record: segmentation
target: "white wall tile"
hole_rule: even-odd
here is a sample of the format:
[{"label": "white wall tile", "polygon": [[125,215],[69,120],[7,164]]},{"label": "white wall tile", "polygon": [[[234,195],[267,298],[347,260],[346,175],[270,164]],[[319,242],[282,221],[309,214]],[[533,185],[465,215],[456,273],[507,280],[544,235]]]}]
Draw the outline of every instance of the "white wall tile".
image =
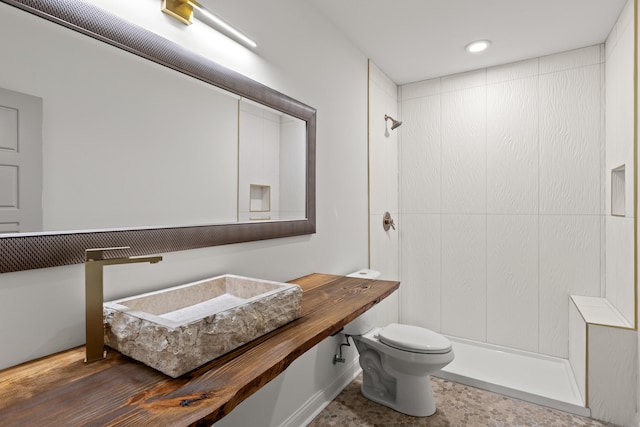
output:
[{"label": "white wall tile", "polygon": [[[381,280],[399,280],[399,233],[398,229],[399,225],[396,225],[396,230],[385,231],[382,226],[383,222],[383,215],[374,214],[370,216],[370,268],[381,272]],[[399,318],[399,305],[398,292],[393,292],[395,293],[380,302],[376,310],[376,323],[381,326],[394,322],[398,322]],[[398,218],[398,212],[390,212],[396,222]]]},{"label": "white wall tile", "polygon": [[486,86],[454,92],[443,93],[441,102],[442,108],[442,209],[442,213],[484,213],[486,209]]},{"label": "white wall tile", "polygon": [[604,296],[606,292],[606,228],[606,218],[603,214],[600,217],[600,264],[602,268],[600,270],[600,297]]},{"label": "white wall tile", "polygon": [[587,358],[586,354],[587,346],[587,325],[582,317],[573,301],[569,301],[569,360],[579,392],[581,396],[583,403],[586,402],[586,392]]},{"label": "white wall tile", "polygon": [[[600,66],[600,100],[601,104],[600,111],[600,139],[601,137],[600,147],[600,215],[605,215],[606,202],[605,201],[606,191],[604,183],[605,183],[606,159],[606,140],[607,142],[606,133],[606,106],[602,103],[606,104],[606,100],[605,96],[606,92],[605,81],[605,65],[603,62]],[[602,50],[604,53],[604,45],[602,45]]]},{"label": "white wall tile", "polygon": [[381,214],[386,211],[398,211],[398,141],[399,129],[390,131],[390,125],[384,118],[386,113],[398,119],[398,107],[396,98],[375,85],[370,86],[370,96],[378,101],[370,105],[369,141],[370,213],[375,214]]},{"label": "white wall tile", "polygon": [[600,216],[579,216],[569,215],[540,216],[540,344],[540,352],[559,357],[568,357],[568,303],[570,295],[600,296]]},{"label": "white wall tile", "polygon": [[262,166],[263,174],[261,181],[253,184],[270,185],[270,208],[272,215],[279,218],[280,194],[280,189],[279,185],[280,179],[280,143],[281,139],[279,122],[274,122],[266,117],[263,121],[263,151]]},{"label": "white wall tile", "polygon": [[540,213],[545,214],[600,214],[601,163],[600,161],[603,144],[600,127],[600,66],[596,65],[540,76]]},{"label": "white wall tile", "polygon": [[[402,317],[421,324],[435,330],[435,311],[420,313],[422,293],[436,294],[436,289],[415,288],[416,276],[432,273],[434,283],[438,280],[431,261],[437,262],[433,246],[421,251],[418,242],[425,233],[435,233],[433,221],[423,230],[417,224],[426,217],[435,218],[441,213],[440,252],[440,331],[452,335],[563,357],[568,356],[569,316],[568,294],[601,296],[605,274],[605,242],[604,195],[605,157],[603,109],[604,85],[604,45],[598,45],[547,57],[406,85],[401,88],[403,121],[400,162],[401,210],[416,231],[403,230],[402,257],[402,278],[412,281],[405,298],[401,297]],[[429,162],[437,156],[432,147],[420,144],[420,134],[438,135],[437,106],[438,92],[440,101],[440,163],[434,167]],[[434,113],[433,123],[411,123],[423,115]],[[412,270],[426,250],[431,254],[420,270]],[[434,199],[440,191],[440,210]]]},{"label": "white wall tile", "polygon": [[441,277],[440,270],[441,245],[440,232],[440,215],[426,214],[402,214],[399,227],[401,238],[401,284],[400,288],[401,304],[401,323],[420,326],[440,332]]},{"label": "white wall tile", "polygon": [[[633,298],[633,252],[634,179],[633,174],[634,157],[633,148],[633,138],[635,119],[633,114],[634,90],[633,92],[634,49],[633,18],[633,1],[629,1],[625,7],[609,37],[605,46],[606,58],[605,71],[607,77],[605,81],[606,97],[606,148],[604,174],[606,249],[606,266],[605,295],[612,305],[618,309],[628,322],[632,324],[635,320],[635,304]],[[613,169],[625,164],[625,218],[611,216],[611,174]]]},{"label": "white wall tile", "polygon": [[588,341],[589,367],[588,380],[589,406],[591,410],[592,417],[619,425],[629,426],[636,425],[636,404],[638,365],[637,360],[637,346],[638,340],[636,331],[611,328],[594,325],[589,325],[589,337]]},{"label": "white wall tile", "polygon": [[484,342],[486,338],[486,215],[442,215],[441,224],[442,248],[441,261],[442,265],[441,312],[441,331],[445,334]]},{"label": "white wall tile", "polygon": [[633,147],[633,128],[634,124],[633,109],[634,96],[633,91],[633,27],[629,27],[626,32],[622,34],[614,48],[607,44],[607,61],[605,65],[606,79],[606,157],[605,175],[606,205],[605,212],[610,215],[610,200],[611,170],[623,164],[628,166],[626,193],[626,216],[633,216],[633,187],[632,183]]},{"label": "white wall tile", "polygon": [[[383,231],[383,212],[388,211],[397,222],[398,216],[398,154],[399,130],[390,130],[390,125],[384,118],[386,114],[398,119],[398,89],[394,82],[385,75],[371,60],[369,66],[369,212],[369,268],[380,271],[384,280],[399,280],[399,243],[397,225],[395,230]],[[395,292],[376,306],[376,324],[385,325],[399,320],[399,293]]]},{"label": "white wall tile", "polygon": [[633,325],[635,321],[634,282],[634,242],[633,238],[634,226],[633,218],[607,216],[605,220],[606,234],[606,290],[605,296],[613,306],[619,310],[629,324]]},{"label": "white wall tile", "polygon": [[538,214],[538,162],[539,148],[538,115],[538,78],[534,77],[487,86],[487,213]]},{"label": "white wall tile", "polygon": [[[382,280],[398,280],[398,256],[399,250],[398,241],[398,229],[399,225],[396,225],[396,230],[390,228],[387,232],[383,228],[383,215],[374,214],[370,216],[370,235],[371,243],[370,256],[371,268],[380,272]],[[390,212],[395,223],[398,219],[398,212]]]},{"label": "white wall tile", "polygon": [[240,119],[242,131],[240,134],[239,148],[241,161],[239,165],[239,169],[238,214],[242,220],[247,220],[249,216],[250,190],[250,185],[262,183],[263,176],[263,160],[264,154],[263,133],[263,125],[262,112],[253,106],[244,105],[245,112],[249,109],[257,114],[243,114]]},{"label": "white wall tile", "polygon": [[617,26],[625,32],[629,27],[633,26],[634,20],[635,4],[634,0],[628,0],[622,12],[621,12]]},{"label": "white wall tile", "polygon": [[[620,149],[622,147],[620,134],[623,122],[619,109],[621,106],[621,97],[622,97],[620,76],[619,75],[622,64],[621,50],[611,49],[609,44],[607,44],[607,61],[605,65],[605,71],[606,75],[614,77],[606,79],[605,88],[605,105],[608,118],[605,122],[605,136],[606,140],[605,155],[604,185],[605,193],[605,214],[611,214],[611,170],[625,163],[625,155],[624,151]],[[633,132],[633,121],[630,128]]]},{"label": "white wall tile", "polygon": [[538,282],[538,215],[487,215],[487,342],[495,344],[528,351],[538,351],[538,297],[539,293]]},{"label": "white wall tile", "polygon": [[400,102],[412,99],[424,97],[433,95],[437,95],[441,93],[441,78],[437,78],[433,79],[407,84],[400,87]]},{"label": "white wall tile", "polygon": [[[616,23],[611,30],[605,44],[605,58],[608,62],[611,54],[620,40],[626,38],[625,34],[626,32],[633,33],[633,24],[634,0],[629,0],[625,5]],[[633,35],[630,40],[633,41]]]},{"label": "white wall tile", "polygon": [[617,36],[617,30],[618,26],[616,24],[612,29],[607,38],[604,44],[605,46],[605,52],[604,54],[605,58],[605,62],[609,62],[611,53],[614,51],[617,44],[618,37]]},{"label": "white wall tile", "polygon": [[402,172],[400,176],[400,195],[403,213],[439,213],[441,206],[440,198],[441,174],[440,159],[441,155],[440,96],[430,96],[402,102],[402,112],[403,122],[400,146],[400,167]]},{"label": "white wall tile", "polygon": [[467,89],[474,88],[486,85],[486,69],[481,69],[479,70],[471,71],[467,72],[444,77],[441,78],[441,89],[442,93]]},{"label": "white wall tile", "polygon": [[539,57],[513,63],[487,68],[487,85],[524,78],[536,76],[539,74]]},{"label": "white wall tile", "polygon": [[594,45],[592,46],[586,47],[560,53],[541,57],[540,60],[540,74],[546,74],[581,67],[602,63],[601,50],[601,45]]},{"label": "white wall tile", "polygon": [[396,323],[400,322],[399,311],[399,291],[395,291],[390,295],[376,305],[375,318],[375,325],[378,326],[383,327],[392,323]]},{"label": "white wall tile", "polygon": [[601,297],[593,297],[572,295],[571,299],[575,304],[585,322],[592,324],[598,324],[610,326],[615,326],[623,328],[629,328],[632,326],[609,301],[608,299]]},{"label": "white wall tile", "polygon": [[373,62],[369,61],[369,83],[376,87],[380,90],[388,97],[393,99],[397,99],[398,88],[396,84]]}]

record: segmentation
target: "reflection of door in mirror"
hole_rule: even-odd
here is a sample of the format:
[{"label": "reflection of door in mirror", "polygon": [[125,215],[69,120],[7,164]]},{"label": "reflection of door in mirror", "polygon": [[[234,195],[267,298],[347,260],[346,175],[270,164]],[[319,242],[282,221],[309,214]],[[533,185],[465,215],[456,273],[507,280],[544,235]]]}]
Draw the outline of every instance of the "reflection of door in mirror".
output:
[{"label": "reflection of door in mirror", "polygon": [[42,99],[32,96],[0,88],[0,233],[31,232],[42,231]]},{"label": "reflection of door in mirror", "polygon": [[305,165],[306,153],[306,125],[304,121],[264,106],[242,99],[240,103],[239,165],[238,194],[239,205],[238,220],[242,222],[248,221],[301,219],[306,217],[306,205],[305,201],[306,175]]}]

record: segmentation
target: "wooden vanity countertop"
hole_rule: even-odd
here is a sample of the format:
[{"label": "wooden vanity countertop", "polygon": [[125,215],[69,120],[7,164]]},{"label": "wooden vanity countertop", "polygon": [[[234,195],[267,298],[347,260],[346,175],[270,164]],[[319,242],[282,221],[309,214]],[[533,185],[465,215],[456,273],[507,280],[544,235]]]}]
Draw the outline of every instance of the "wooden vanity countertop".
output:
[{"label": "wooden vanity countertop", "polygon": [[302,316],[292,322],[182,376],[174,379],[110,349],[105,360],[88,364],[84,363],[84,345],[0,371],[0,426],[60,425],[131,426],[149,425],[164,426],[208,426],[231,412],[235,407],[286,369],[293,361],[326,338],[336,333],[346,324],[394,292],[399,286],[399,282],[345,277],[325,274],[313,274],[291,281],[303,289]]}]

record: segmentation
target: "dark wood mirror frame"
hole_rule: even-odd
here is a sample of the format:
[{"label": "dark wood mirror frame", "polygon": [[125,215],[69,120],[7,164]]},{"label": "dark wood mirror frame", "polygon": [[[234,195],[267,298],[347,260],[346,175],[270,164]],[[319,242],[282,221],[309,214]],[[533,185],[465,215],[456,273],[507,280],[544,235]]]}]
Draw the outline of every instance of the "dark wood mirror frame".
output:
[{"label": "dark wood mirror frame", "polygon": [[0,237],[0,273],[68,265],[84,262],[85,249],[90,248],[130,246],[129,255],[141,255],[185,250],[236,243],[316,233],[315,179],[316,110],[272,89],[190,51],[149,31],[125,21],[95,6],[81,1],[57,0],[0,0],[30,13],[213,85],[301,119],[307,123],[306,192],[306,219],[301,220],[159,228],[142,228],[79,232],[73,231],[68,232],[17,234]]}]

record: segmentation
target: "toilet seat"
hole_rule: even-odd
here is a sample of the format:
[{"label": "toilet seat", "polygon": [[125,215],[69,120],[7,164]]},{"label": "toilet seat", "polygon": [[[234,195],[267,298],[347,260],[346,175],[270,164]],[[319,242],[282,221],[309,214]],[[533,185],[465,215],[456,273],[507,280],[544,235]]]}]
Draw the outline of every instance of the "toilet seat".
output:
[{"label": "toilet seat", "polygon": [[446,337],[427,329],[421,327],[409,325],[402,325],[393,323],[379,330],[378,338],[381,342],[391,347],[410,352],[428,354],[441,354],[449,352],[452,348],[452,344]]}]

